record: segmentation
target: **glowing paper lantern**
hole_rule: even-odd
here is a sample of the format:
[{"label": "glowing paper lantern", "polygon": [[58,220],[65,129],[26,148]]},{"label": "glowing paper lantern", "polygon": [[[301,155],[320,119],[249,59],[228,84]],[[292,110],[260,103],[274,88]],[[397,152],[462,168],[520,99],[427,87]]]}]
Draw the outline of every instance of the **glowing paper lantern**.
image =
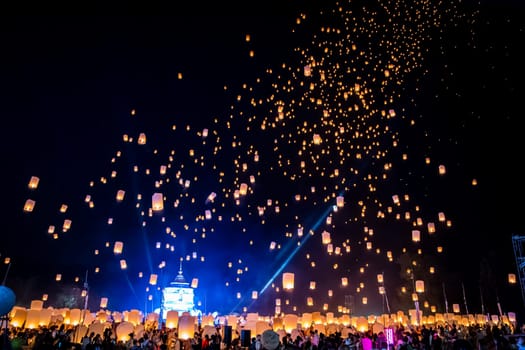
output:
[{"label": "glowing paper lantern", "polygon": [[322,233],[322,244],[326,244],[324,245],[331,243],[331,237],[330,232],[324,231]]},{"label": "glowing paper lantern", "polygon": [[68,231],[71,227],[72,221],[69,219],[65,219],[63,225],[62,229],[64,233],[65,232]]},{"label": "glowing paper lantern", "polygon": [[36,189],[38,186],[40,179],[36,176],[32,176],[30,179],[28,186],[29,189]]},{"label": "glowing paper lantern", "polygon": [[25,323],[25,328],[31,329],[35,329],[39,326],[40,314],[40,310],[29,309],[27,311]]},{"label": "glowing paper lantern", "polygon": [[311,69],[310,65],[306,65],[303,70],[304,72],[304,76],[306,77],[310,77],[311,75]]},{"label": "glowing paper lantern", "polygon": [[439,165],[439,173],[440,175],[444,175],[446,172],[446,167],[443,165]]},{"label": "glowing paper lantern", "polygon": [[100,301],[100,308],[104,308],[103,309],[107,307],[108,302],[108,298],[106,297],[102,297]]},{"label": "glowing paper lantern", "polygon": [[516,282],[516,275],[513,273],[509,273],[508,276],[508,282],[511,284],[515,284]]},{"label": "glowing paper lantern", "polygon": [[415,242],[419,242],[420,240],[420,231],[418,230],[412,230],[412,241]]},{"label": "glowing paper lantern", "polygon": [[161,193],[154,193],[152,196],[152,210],[155,211],[162,211],[164,208],[163,198],[163,194]]},{"label": "glowing paper lantern", "polygon": [[123,270],[127,269],[127,263],[125,259],[121,259],[120,262],[120,268]]},{"label": "glowing paper lantern", "polygon": [[294,314],[285,314],[283,318],[283,325],[284,329],[287,333],[291,333],[292,331],[293,330],[297,328],[298,324],[298,316]]},{"label": "glowing paper lantern", "polygon": [[119,255],[117,254],[121,254],[123,250],[123,242],[119,241],[116,241],[114,244],[113,253]]},{"label": "glowing paper lantern", "polygon": [[43,301],[41,300],[32,300],[30,304],[30,309],[38,310],[42,310],[43,308]]},{"label": "glowing paper lantern", "polygon": [[27,199],[24,205],[23,210],[26,212],[31,212],[35,209],[34,208],[36,202],[35,201],[31,199]]},{"label": "glowing paper lantern", "polygon": [[116,328],[116,332],[117,340],[124,342],[128,341],[130,338],[130,336],[128,336],[134,332],[134,326],[132,323],[128,322],[120,322]]},{"label": "glowing paper lantern", "polygon": [[384,279],[383,278],[383,274],[377,274],[377,282],[379,283],[383,283]]},{"label": "glowing paper lantern", "polygon": [[252,294],[252,299],[257,299],[258,297],[258,292],[256,291],[252,291],[252,292],[251,296]]},{"label": "glowing paper lantern", "polygon": [[308,287],[312,290],[315,290],[316,288],[316,282],[314,281],[310,281],[310,286]]},{"label": "glowing paper lantern", "polygon": [[342,196],[337,196],[336,199],[336,204],[338,208],[340,208],[344,207],[344,197]]},{"label": "glowing paper lantern", "polygon": [[288,290],[290,290],[294,288],[294,274],[292,273],[286,272],[288,273],[283,273],[282,279],[283,289]]},{"label": "glowing paper lantern", "polygon": [[158,276],[156,274],[152,274],[150,275],[149,284],[154,285],[158,284],[157,283],[157,280]]},{"label": "glowing paper lantern", "polygon": [[176,327],[179,322],[179,312],[176,310],[168,310],[166,313],[166,327],[170,329],[172,329]]},{"label": "glowing paper lantern", "polygon": [[117,191],[116,200],[119,202],[123,201],[125,195],[125,191],[123,190],[119,190]]},{"label": "glowing paper lantern", "polygon": [[190,315],[184,315],[183,313],[183,315],[179,317],[178,324],[178,335],[180,339],[186,340],[190,339],[194,337],[195,329],[195,317]]},{"label": "glowing paper lantern", "polygon": [[423,293],[425,289],[424,286],[424,281],[422,280],[416,280],[415,283],[415,288],[417,293]]},{"label": "glowing paper lantern", "polygon": [[342,286],[347,286],[348,284],[348,279],[347,277],[343,277],[342,276],[341,281]]},{"label": "glowing paper lantern", "polygon": [[460,308],[459,304],[453,304],[453,311],[454,313],[458,313],[460,312]]},{"label": "glowing paper lantern", "polygon": [[145,133],[141,133],[140,132],[139,137],[137,141],[139,145],[145,145],[146,143],[146,137]]},{"label": "glowing paper lantern", "polygon": [[193,278],[191,284],[191,288],[195,288],[194,289],[198,287],[198,278]]}]

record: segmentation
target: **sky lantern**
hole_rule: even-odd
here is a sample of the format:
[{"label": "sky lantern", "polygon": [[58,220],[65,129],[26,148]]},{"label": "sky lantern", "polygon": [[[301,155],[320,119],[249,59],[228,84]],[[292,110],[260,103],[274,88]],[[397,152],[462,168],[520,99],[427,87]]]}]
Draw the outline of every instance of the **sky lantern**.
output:
[{"label": "sky lantern", "polygon": [[26,212],[31,212],[35,209],[34,208],[36,202],[35,201],[31,199],[27,199],[24,205],[23,210]]},{"label": "sky lantern", "polygon": [[378,283],[382,283],[384,282],[383,275],[384,274],[377,274],[377,281]]},{"label": "sky lantern", "polygon": [[283,289],[287,290],[291,290],[294,289],[294,273],[287,272],[282,274],[282,281]]},{"label": "sky lantern", "polygon": [[156,285],[157,283],[157,278],[158,278],[157,274],[152,274],[150,275],[149,284],[152,285]]},{"label": "sky lantern", "polygon": [[348,279],[347,277],[343,277],[342,276],[341,281],[342,286],[347,286],[348,284]]},{"label": "sky lantern", "polygon": [[123,201],[125,195],[125,191],[123,190],[119,190],[117,191],[116,200],[119,202]]},{"label": "sky lantern", "polygon": [[297,328],[298,322],[298,316],[294,314],[285,314],[283,318],[283,324],[284,330],[288,333],[292,333],[292,330]]},{"label": "sky lantern", "polygon": [[241,183],[239,193],[241,196],[245,196],[247,194],[248,186],[246,183]]},{"label": "sky lantern", "polygon": [[309,288],[309,289],[314,290],[316,289],[316,283],[315,281],[310,281]]},{"label": "sky lantern", "polygon": [[306,65],[303,70],[304,72],[304,76],[306,77],[310,77],[311,75],[311,67],[310,65]]},{"label": "sky lantern", "polygon": [[178,322],[178,335],[180,339],[186,340],[190,339],[194,337],[195,329],[195,317],[190,315],[189,315],[184,314],[179,317]]},{"label": "sky lantern", "polygon": [[340,208],[344,207],[344,196],[337,196],[336,199],[336,204],[338,208]]},{"label": "sky lantern", "polygon": [[516,284],[516,275],[513,273],[509,273],[508,276],[508,282],[511,284]]},{"label": "sky lantern", "polygon": [[62,277],[62,275],[60,274],[56,274],[55,280],[57,281],[61,281]]},{"label": "sky lantern", "polygon": [[423,293],[425,291],[424,282],[423,280],[416,280],[415,283],[415,288],[417,293]]},{"label": "sky lantern", "polygon": [[66,204],[62,204],[60,207],[59,211],[62,213],[65,213],[67,211],[68,207]]},{"label": "sky lantern", "polygon": [[258,292],[256,291],[252,291],[251,297],[253,298],[251,299],[257,299],[258,297]]},{"label": "sky lantern", "polygon": [[329,244],[331,241],[331,237],[330,232],[326,231],[323,231],[322,234],[322,244]]},{"label": "sky lantern", "polygon": [[166,327],[169,329],[173,329],[177,327],[179,315],[177,310],[168,310],[166,314]]},{"label": "sky lantern", "polygon": [[106,297],[102,297],[100,301],[100,308],[104,309],[107,308],[108,300],[108,298]]},{"label": "sky lantern", "polygon": [[313,137],[313,141],[314,145],[320,145],[321,143],[321,138],[319,134],[314,134]]},{"label": "sky lantern", "polygon": [[116,241],[114,244],[113,253],[116,254],[121,254],[123,250],[123,242],[119,241]]},{"label": "sky lantern", "polygon": [[145,133],[140,133],[137,142],[140,145],[145,145],[146,143],[146,137]]},{"label": "sky lantern", "polygon": [[121,259],[120,262],[120,266],[121,270],[123,270],[127,269],[127,263],[125,259]]},{"label": "sky lantern", "polygon": [[435,228],[435,224],[433,222],[430,222],[428,223],[427,224],[428,233],[431,234],[432,234],[436,232]]},{"label": "sky lantern", "polygon": [[446,174],[446,167],[443,165],[439,165],[439,175],[443,175]]},{"label": "sky lantern", "polygon": [[191,284],[191,288],[195,288],[194,289],[198,287],[198,282],[199,282],[198,278],[193,278]]},{"label": "sky lantern", "polygon": [[154,193],[152,196],[152,210],[155,211],[161,211],[164,209],[163,198],[163,194],[161,193]]},{"label": "sky lantern", "polygon": [[69,219],[65,219],[63,225],[62,230],[64,231],[62,232],[66,232],[71,228],[71,224],[73,222]]},{"label": "sky lantern", "polygon": [[420,231],[418,230],[412,230],[412,241],[415,242],[420,242]]},{"label": "sky lantern", "polygon": [[460,305],[458,304],[453,304],[453,312],[455,313],[459,313],[460,311]]},{"label": "sky lantern", "polygon": [[28,188],[34,190],[32,189],[37,189],[40,179],[36,176],[32,176],[30,179],[28,186]]}]

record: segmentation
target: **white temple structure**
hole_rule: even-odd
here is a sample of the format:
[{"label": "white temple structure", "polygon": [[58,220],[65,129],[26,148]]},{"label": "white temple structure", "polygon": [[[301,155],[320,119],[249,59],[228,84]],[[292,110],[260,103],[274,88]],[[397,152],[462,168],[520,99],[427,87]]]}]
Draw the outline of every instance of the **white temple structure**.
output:
[{"label": "white temple structure", "polygon": [[184,312],[189,312],[193,315],[195,312],[194,305],[194,290],[190,285],[190,283],[185,280],[182,270],[182,262],[181,260],[179,271],[174,281],[173,281],[167,286],[162,289],[162,303],[161,307],[162,313],[162,318],[166,319],[167,311],[174,310],[178,311],[180,316]]}]

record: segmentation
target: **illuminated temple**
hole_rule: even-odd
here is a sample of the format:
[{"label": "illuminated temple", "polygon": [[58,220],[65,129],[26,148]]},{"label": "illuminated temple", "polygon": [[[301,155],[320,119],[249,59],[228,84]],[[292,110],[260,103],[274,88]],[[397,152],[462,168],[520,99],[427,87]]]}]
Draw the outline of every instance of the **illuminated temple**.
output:
[{"label": "illuminated temple", "polygon": [[182,270],[182,262],[181,260],[178,273],[174,281],[173,281],[167,286],[162,289],[162,318],[166,320],[166,315],[168,311],[175,310],[179,312],[179,316],[183,312],[190,312],[192,315],[195,311],[194,306],[194,290],[190,285],[190,283],[185,280]]}]

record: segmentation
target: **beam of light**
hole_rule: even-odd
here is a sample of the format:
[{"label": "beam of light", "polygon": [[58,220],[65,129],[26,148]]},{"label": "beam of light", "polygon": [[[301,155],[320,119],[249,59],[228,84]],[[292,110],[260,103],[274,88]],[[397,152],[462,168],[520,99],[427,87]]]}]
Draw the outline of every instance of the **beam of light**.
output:
[{"label": "beam of light", "polygon": [[[271,284],[277,277],[285,269],[288,264],[298,252],[311,236],[309,233],[306,233],[302,239],[301,244],[297,245],[288,257],[269,280],[265,285],[259,292],[259,295],[262,295]],[[312,230],[314,231],[325,221],[327,217],[333,209],[333,204],[326,209],[308,232]],[[343,191],[340,195],[342,195]]]}]

